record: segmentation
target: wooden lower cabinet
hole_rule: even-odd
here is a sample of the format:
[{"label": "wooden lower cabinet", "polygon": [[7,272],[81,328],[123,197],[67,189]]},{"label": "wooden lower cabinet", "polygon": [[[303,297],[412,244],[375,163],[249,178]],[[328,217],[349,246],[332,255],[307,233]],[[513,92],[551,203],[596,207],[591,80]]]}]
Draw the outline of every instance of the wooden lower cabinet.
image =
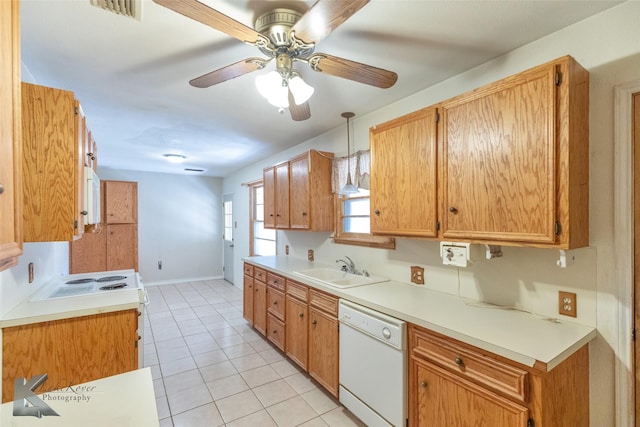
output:
[{"label": "wooden lower cabinet", "polygon": [[138,369],[138,323],[138,309],[130,309],[121,311],[50,321],[6,328],[2,329],[2,403],[12,401],[14,397],[14,381],[18,378],[24,378],[28,381],[33,375],[47,374],[48,378],[43,387],[47,389],[57,389]]},{"label": "wooden lower cabinet", "polygon": [[309,375],[321,384],[334,396],[338,396],[339,374],[339,343],[337,311],[338,298],[310,289],[309,329],[308,368]]},{"label": "wooden lower cabinet", "polygon": [[549,371],[543,363],[529,367],[433,332],[410,323],[408,330],[409,360],[409,425],[423,427],[451,426],[456,427],[476,426],[499,427],[557,427],[589,425],[589,357],[587,344]]},{"label": "wooden lower cabinet", "polygon": [[254,301],[253,282],[254,278],[245,274],[243,277],[243,316],[253,327],[254,321]]},{"label": "wooden lower cabinet", "polygon": [[267,326],[267,309],[266,305],[267,301],[267,284],[254,278],[253,288],[254,286],[253,294],[254,292],[253,301],[253,318],[254,322],[253,325],[257,331],[266,336]]},{"label": "wooden lower cabinet", "polygon": [[302,368],[306,370],[308,366],[308,305],[306,301],[299,300],[290,295],[286,295],[286,316],[287,320],[286,329],[285,352],[287,356]]},{"label": "wooden lower cabinet", "polygon": [[106,271],[114,270],[131,269],[138,270],[138,243],[137,224],[108,224],[106,227],[107,238],[106,249]]}]

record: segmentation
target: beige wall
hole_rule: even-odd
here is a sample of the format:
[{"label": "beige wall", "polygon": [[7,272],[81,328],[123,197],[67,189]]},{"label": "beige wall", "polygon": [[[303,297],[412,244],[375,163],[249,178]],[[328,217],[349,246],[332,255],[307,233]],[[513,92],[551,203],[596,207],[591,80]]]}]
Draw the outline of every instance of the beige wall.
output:
[{"label": "beige wall", "polygon": [[[286,243],[291,246],[291,256],[305,257],[307,249],[316,250],[316,260],[332,263],[338,258],[346,254],[352,257],[360,267],[398,281],[408,282],[410,265],[422,265],[425,269],[426,286],[442,291],[524,309],[543,316],[557,317],[557,291],[562,290],[577,292],[579,304],[578,322],[597,326],[598,336],[591,344],[591,426],[626,426],[628,414],[616,414],[616,360],[625,358],[626,349],[617,350],[621,343],[618,322],[618,289],[616,270],[614,220],[614,89],[617,84],[640,79],[640,1],[628,2],[564,29],[370,114],[354,117],[355,148],[367,148],[369,127],[564,55],[571,55],[590,71],[590,247],[574,251],[576,263],[566,269],[555,267],[558,251],[527,248],[504,248],[504,258],[487,261],[481,260],[469,268],[460,270],[442,265],[438,257],[438,243],[412,239],[398,239],[396,251],[362,248],[332,244],[328,233],[278,232],[279,254]],[[310,148],[326,149],[342,156],[346,152],[345,129],[339,128],[264,160],[225,179],[223,193],[234,193],[234,207],[239,225],[248,224],[248,191],[239,184],[259,178],[263,167],[288,158]],[[236,250],[235,277],[242,277],[240,257],[248,255],[248,236],[246,227],[240,227],[236,233]]]}]

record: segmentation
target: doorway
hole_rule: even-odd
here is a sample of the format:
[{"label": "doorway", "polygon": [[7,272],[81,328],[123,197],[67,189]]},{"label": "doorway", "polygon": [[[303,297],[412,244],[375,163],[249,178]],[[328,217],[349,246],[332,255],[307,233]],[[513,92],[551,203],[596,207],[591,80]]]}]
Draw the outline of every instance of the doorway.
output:
[{"label": "doorway", "polygon": [[233,194],[223,196],[223,206],[224,228],[223,238],[224,246],[223,256],[224,258],[223,263],[224,279],[234,285],[234,226],[235,224],[233,216]]}]

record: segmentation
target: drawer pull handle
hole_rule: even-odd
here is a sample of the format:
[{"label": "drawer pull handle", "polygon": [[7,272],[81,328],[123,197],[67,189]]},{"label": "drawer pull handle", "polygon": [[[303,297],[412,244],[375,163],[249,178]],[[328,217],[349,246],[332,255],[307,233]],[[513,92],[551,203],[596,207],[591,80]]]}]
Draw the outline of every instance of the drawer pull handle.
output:
[{"label": "drawer pull handle", "polygon": [[277,305],[277,301],[275,301],[274,300],[273,305]]},{"label": "drawer pull handle", "polygon": [[305,317],[304,316],[304,313],[300,313],[299,316],[301,318]]},{"label": "drawer pull handle", "polygon": [[450,212],[454,214],[457,214],[458,213],[458,209],[455,207],[450,207],[449,209],[449,213]]},{"label": "drawer pull handle", "polygon": [[427,387],[427,382],[425,381],[421,381],[420,383],[420,387],[424,389],[428,388]]},{"label": "drawer pull handle", "polygon": [[311,320],[313,321],[311,322],[313,325],[317,324],[317,320],[313,319],[315,320]]},{"label": "drawer pull handle", "polygon": [[460,357],[456,357],[454,361],[457,364],[455,365],[461,366],[465,363],[464,362]]}]

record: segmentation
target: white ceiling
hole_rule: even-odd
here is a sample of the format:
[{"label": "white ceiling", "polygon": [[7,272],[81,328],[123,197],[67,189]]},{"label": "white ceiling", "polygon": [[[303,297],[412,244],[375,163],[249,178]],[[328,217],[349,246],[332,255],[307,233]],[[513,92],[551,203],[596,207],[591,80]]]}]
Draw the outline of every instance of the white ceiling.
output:
[{"label": "white ceiling", "polygon": [[[222,177],[243,167],[344,124],[340,112],[351,111],[363,115],[619,3],[615,1],[531,1],[373,0],[317,45],[316,51],[395,71],[400,78],[391,89],[381,89],[312,71],[304,64],[298,66],[304,79],[317,90],[310,100],[311,118],[302,122],[293,122],[288,113],[281,114],[256,92],[254,81],[260,71],[204,89],[193,88],[187,81],[210,71],[252,56],[262,56],[258,50],[209,27],[171,11],[148,0],[142,0],[142,17],[140,21],[91,6],[89,0],[21,0],[21,9],[23,78],[44,85],[74,91],[82,106],[99,148],[99,164],[106,167],[155,172],[184,173],[184,167],[203,168],[205,175]],[[305,12],[314,1],[225,0],[204,0],[206,4],[251,27],[256,16],[273,8],[287,6]],[[162,156],[165,152],[187,155],[187,161],[181,165],[169,164]]]}]

